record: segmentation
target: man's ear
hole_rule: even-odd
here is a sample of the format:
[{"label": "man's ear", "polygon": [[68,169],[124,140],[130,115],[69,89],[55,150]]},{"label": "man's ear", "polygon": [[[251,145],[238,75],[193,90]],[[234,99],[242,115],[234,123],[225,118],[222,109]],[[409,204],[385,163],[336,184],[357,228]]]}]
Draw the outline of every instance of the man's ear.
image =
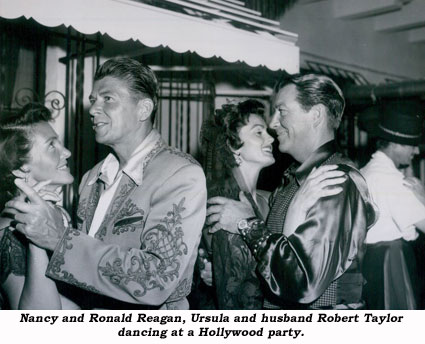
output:
[{"label": "man's ear", "polygon": [[312,121],[314,129],[315,128],[319,126],[321,124],[325,122],[327,118],[326,109],[322,104],[317,104],[312,107],[310,111],[311,111],[313,118],[312,117],[313,123]]},{"label": "man's ear", "polygon": [[139,100],[138,105],[139,117],[139,121],[143,122],[149,119],[151,115],[154,108],[154,105],[152,100],[148,98],[143,99]]}]

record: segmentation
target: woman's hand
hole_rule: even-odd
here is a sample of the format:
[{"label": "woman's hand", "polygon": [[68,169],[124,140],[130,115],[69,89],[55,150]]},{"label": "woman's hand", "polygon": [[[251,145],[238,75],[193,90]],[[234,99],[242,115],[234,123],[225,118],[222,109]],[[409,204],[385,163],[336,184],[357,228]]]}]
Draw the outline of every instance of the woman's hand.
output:
[{"label": "woman's hand", "polygon": [[293,233],[298,226],[304,221],[308,212],[317,201],[322,198],[339,194],[344,189],[340,185],[346,181],[348,177],[344,171],[337,170],[338,166],[336,165],[323,165],[318,168],[314,168],[307,177],[295,195],[288,209],[284,227],[284,234],[288,236]]},{"label": "woman's hand", "polygon": [[315,166],[298,190],[294,198],[292,203],[297,205],[297,208],[300,208],[306,214],[314,204],[321,198],[335,195],[342,192],[343,188],[339,185],[345,182],[347,179],[346,173],[343,171],[337,170],[338,166],[336,165],[324,165],[317,168]]},{"label": "woman's hand", "polygon": [[213,281],[212,264],[210,260],[208,259],[208,255],[205,250],[201,248],[201,249],[198,250],[199,257],[197,258],[201,260],[200,269],[200,276],[202,280],[206,285],[210,287],[213,285]]}]

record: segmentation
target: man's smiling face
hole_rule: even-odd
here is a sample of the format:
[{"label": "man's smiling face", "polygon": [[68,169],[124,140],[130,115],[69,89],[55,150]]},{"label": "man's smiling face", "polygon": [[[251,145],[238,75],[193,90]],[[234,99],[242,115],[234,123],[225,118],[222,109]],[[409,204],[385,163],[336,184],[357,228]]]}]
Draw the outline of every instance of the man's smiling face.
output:
[{"label": "man's smiling face", "polygon": [[297,92],[295,84],[289,84],[284,87],[276,94],[275,103],[275,111],[269,126],[271,129],[275,130],[279,141],[279,150],[283,153],[288,153],[296,159],[309,151],[309,139],[311,139],[312,129],[311,117],[310,113],[303,110],[297,99]]}]

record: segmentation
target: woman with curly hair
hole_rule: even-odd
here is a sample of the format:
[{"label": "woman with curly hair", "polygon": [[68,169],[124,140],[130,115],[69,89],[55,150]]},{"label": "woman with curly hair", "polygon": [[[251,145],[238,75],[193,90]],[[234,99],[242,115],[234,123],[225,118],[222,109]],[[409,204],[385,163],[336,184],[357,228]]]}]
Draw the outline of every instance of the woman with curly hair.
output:
[{"label": "woman with curly hair", "polygon": [[[26,183],[34,188],[53,207],[57,207],[61,209],[64,225],[69,222],[68,214],[55,203],[60,199],[58,193],[63,185],[73,183],[73,178],[66,163],[71,154],[60,141],[57,134],[50,125],[51,113],[47,108],[40,104],[32,103],[27,105],[18,113],[2,113],[0,124],[0,178],[2,185],[0,192],[0,212],[4,209],[8,201],[15,197],[24,198],[15,183],[19,184],[19,179],[23,179]],[[44,275],[48,262],[47,252],[30,242],[14,228],[14,214],[3,212],[0,218],[0,289],[10,309],[47,309],[78,308],[75,304],[59,294],[55,283]]]}]

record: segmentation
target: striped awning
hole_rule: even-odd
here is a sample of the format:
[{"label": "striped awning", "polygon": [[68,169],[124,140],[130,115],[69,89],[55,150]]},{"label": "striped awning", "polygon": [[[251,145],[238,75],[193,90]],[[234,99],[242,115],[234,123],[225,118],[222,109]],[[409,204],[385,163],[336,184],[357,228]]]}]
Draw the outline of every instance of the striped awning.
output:
[{"label": "striped awning", "polygon": [[285,70],[291,74],[299,71],[299,49],[296,45],[297,35],[282,30],[273,22],[247,10],[241,11],[242,6],[235,1],[230,2],[214,0],[193,0],[189,1],[175,0],[164,0],[162,7],[147,4],[139,1],[125,0],[0,0],[0,16],[7,19],[13,19],[21,17],[32,18],[44,26],[53,27],[62,25],[69,26],[84,34],[105,33],[116,40],[123,41],[131,39],[139,41],[149,47],[167,47],[178,53],[195,52],[204,58],[219,57],[228,62],[244,62],[252,67],[264,66],[272,70]]}]

